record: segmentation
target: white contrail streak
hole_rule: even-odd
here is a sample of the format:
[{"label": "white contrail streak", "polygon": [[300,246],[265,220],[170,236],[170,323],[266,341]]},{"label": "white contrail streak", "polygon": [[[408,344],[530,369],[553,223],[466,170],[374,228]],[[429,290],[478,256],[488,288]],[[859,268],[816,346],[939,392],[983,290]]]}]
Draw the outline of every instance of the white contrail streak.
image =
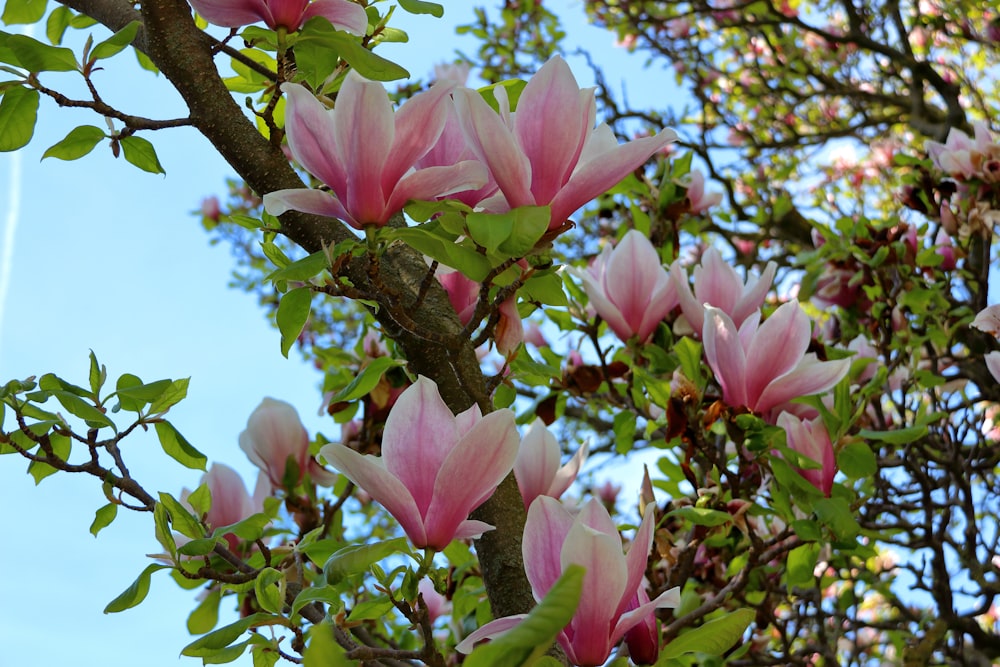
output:
[{"label": "white contrail streak", "polygon": [[[7,298],[9,292],[16,233],[20,215],[20,208],[22,193],[22,155],[20,151],[15,151],[9,154],[9,162],[10,170],[8,182],[8,191],[7,214],[5,220],[2,241],[0,245],[0,360],[2,360],[5,307]],[[34,31],[34,25],[28,24],[21,32],[30,37]],[[0,369],[4,368],[0,363]]]}]

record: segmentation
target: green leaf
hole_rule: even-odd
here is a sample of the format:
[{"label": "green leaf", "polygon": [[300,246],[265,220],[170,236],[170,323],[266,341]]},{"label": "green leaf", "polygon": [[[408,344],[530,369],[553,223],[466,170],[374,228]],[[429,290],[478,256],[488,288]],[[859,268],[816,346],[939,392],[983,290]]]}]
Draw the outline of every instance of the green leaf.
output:
[{"label": "green leaf", "polygon": [[281,353],[287,358],[290,350],[305,326],[309,318],[312,298],[312,290],[306,286],[291,290],[281,297],[276,314],[276,322],[281,335]]},{"label": "green leaf", "polygon": [[862,429],[858,431],[858,436],[866,439],[886,442],[890,444],[899,445],[908,444],[923,437],[927,432],[927,426],[914,426],[906,428],[898,429],[890,431],[875,431],[867,429]]},{"label": "green leaf", "polygon": [[444,265],[458,270],[471,279],[481,283],[485,279],[492,267],[488,259],[474,249],[460,244],[438,233],[439,226],[432,222],[419,226],[392,230],[394,236],[419,251]]},{"label": "green leaf", "polygon": [[205,530],[197,518],[193,515],[176,499],[171,495],[164,492],[159,492],[159,499],[170,515],[170,523],[172,527],[186,537],[194,539],[204,538]]},{"label": "green leaf", "polygon": [[210,657],[218,651],[227,647],[245,632],[256,624],[260,624],[274,618],[271,614],[256,613],[201,637],[187,646],[181,651],[182,655],[194,657]]},{"label": "green leaf", "polygon": [[689,653],[702,653],[719,657],[738,642],[749,625],[755,617],[756,611],[749,609],[741,609],[711,620],[701,626],[683,633],[664,647],[661,651],[656,667],[665,667],[670,660]]},{"label": "green leaf", "polygon": [[877,459],[871,449],[865,442],[854,441],[849,443],[840,450],[836,456],[838,467],[849,479],[860,479],[873,476],[877,473]]},{"label": "green leaf", "polygon": [[195,609],[192,611],[187,620],[187,628],[190,634],[195,635],[203,634],[211,631],[218,624],[219,608],[221,597],[221,590],[217,587],[209,589],[208,593]]},{"label": "green leaf", "polygon": [[265,567],[258,575],[254,581],[254,588],[257,600],[260,606],[265,610],[279,615],[284,605],[283,586],[284,576],[281,572],[272,567]]},{"label": "green leaf", "polygon": [[499,87],[503,87],[506,91],[511,110],[514,111],[521,93],[526,85],[525,81],[514,79],[503,81],[478,89],[478,91],[484,99],[495,111],[499,111],[499,105],[494,91]]},{"label": "green leaf", "polygon": [[303,655],[303,667],[351,667],[360,663],[346,658],[344,649],[335,641],[333,628],[328,622],[323,622],[312,627],[307,634],[309,640]]},{"label": "green leaf", "polygon": [[209,512],[212,503],[211,492],[207,484],[203,483],[194,491],[187,496],[187,503],[192,509],[196,516],[203,516]]},{"label": "green leaf", "polygon": [[406,538],[396,538],[388,540],[364,545],[353,545],[341,548],[328,559],[324,566],[324,576],[328,584],[336,585],[348,577],[366,572],[375,563],[397,553],[409,553]]},{"label": "green leaf", "polygon": [[80,69],[73,51],[67,48],[51,46],[27,36],[23,35],[12,35],[7,40],[6,45],[17,59],[20,67],[33,73],[37,73],[45,71],[75,71]]},{"label": "green leaf", "polygon": [[95,518],[90,527],[90,533],[96,537],[101,530],[111,524],[117,514],[118,504],[110,503],[98,509],[95,514]]},{"label": "green leaf", "polygon": [[167,421],[160,421],[155,424],[155,429],[160,443],[165,453],[186,467],[204,471],[207,463],[207,458],[195,448]]},{"label": "green leaf", "polygon": [[569,304],[563,286],[563,282],[559,274],[552,270],[535,272],[518,291],[522,298],[528,301],[556,307],[563,307]]},{"label": "green leaf", "polygon": [[0,152],[7,152],[17,150],[28,144],[32,137],[36,121],[39,102],[39,93],[35,90],[20,86],[16,86],[7,89],[0,100]]},{"label": "green leaf", "polygon": [[824,498],[814,501],[813,507],[819,520],[831,530],[836,538],[841,541],[851,541],[860,533],[860,527],[856,520],[848,502],[843,498],[835,497],[833,498]]},{"label": "green leaf", "polygon": [[297,64],[300,52],[304,52],[306,59],[304,69],[308,72],[307,77],[312,83],[322,83],[336,67],[336,55],[349,64],[361,75],[374,81],[390,81],[409,78],[409,73],[399,65],[373,53],[361,45],[358,39],[342,31],[337,31],[324,17],[312,17],[301,29],[295,44]]},{"label": "green leaf", "polygon": [[569,565],[543,599],[522,622],[508,632],[487,644],[477,647],[463,662],[464,667],[491,667],[495,665],[526,665],[545,654],[559,633],[572,619],[580,598],[585,570],[581,565]]},{"label": "green leaf", "polygon": [[123,150],[125,158],[128,162],[145,171],[156,174],[165,174],[156,154],[154,147],[150,142],[143,138],[135,136],[130,136],[120,139],[120,144]]},{"label": "green leaf", "polygon": [[[66,436],[52,433],[48,436],[55,457],[63,461],[68,460],[72,446],[72,441]],[[57,469],[50,465],[41,461],[33,461],[28,467],[28,472],[33,478],[37,486],[42,480],[58,471]],[[24,443],[23,448],[30,449],[35,445],[32,443]],[[14,433],[15,437],[20,433]]]},{"label": "green leaf", "polygon": [[470,236],[478,245],[483,247],[490,253],[496,252],[502,242],[508,238],[513,230],[513,216],[510,212],[497,214],[483,213],[474,212],[467,215],[466,222]]},{"label": "green leaf", "polygon": [[391,610],[394,608],[393,603],[386,598],[378,598],[376,599],[359,602],[351,611],[347,619],[348,622],[376,619],[386,615]]},{"label": "green leaf", "polygon": [[370,361],[348,385],[329,398],[329,402],[333,403],[358,400],[372,391],[386,372],[393,367],[405,365],[404,361],[395,359],[391,357],[376,357]]},{"label": "green leaf", "polygon": [[214,551],[216,544],[222,543],[225,547],[225,541],[220,538],[212,537],[193,539],[193,540],[186,542],[176,549],[178,553],[185,556],[204,556]]},{"label": "green leaf", "polygon": [[264,279],[268,281],[299,281],[304,282],[310,280],[329,267],[329,261],[324,251],[318,251],[273,272]]},{"label": "green leaf", "polygon": [[507,238],[500,244],[500,251],[512,257],[523,257],[529,254],[548,229],[551,218],[551,210],[549,206],[522,206],[512,211],[513,217],[513,228]]},{"label": "green leaf", "polygon": [[311,587],[303,589],[296,597],[291,607],[291,614],[296,614],[303,607],[314,602],[321,602],[331,604],[339,603],[341,591],[336,587],[327,585],[320,587]]},{"label": "green leaf", "polygon": [[171,385],[171,381],[167,379],[155,381],[151,383],[145,384],[136,376],[129,374],[124,374],[118,378],[116,386],[116,394],[121,402],[123,409],[139,412],[145,405],[157,400]]},{"label": "green leaf", "polygon": [[87,425],[92,428],[108,427],[117,430],[115,424],[98,408],[73,393],[66,391],[58,390],[51,393],[68,412],[77,417],[84,420]]},{"label": "green leaf", "polygon": [[106,368],[98,363],[97,358],[91,349],[90,354],[89,385],[94,396],[98,396],[107,378]]},{"label": "green leaf", "polygon": [[787,562],[787,582],[789,586],[803,586],[815,584],[814,572],[819,554],[820,546],[817,542],[811,542],[797,547],[789,552]]},{"label": "green leaf", "polygon": [[690,380],[698,384],[702,375],[701,370],[702,346],[701,344],[688,337],[683,337],[674,344],[674,351],[678,357],[683,374]]},{"label": "green leaf", "polygon": [[635,414],[629,411],[620,411],[615,414],[613,421],[613,431],[615,435],[615,448],[617,453],[622,454],[626,454],[631,451],[635,443],[636,419]]},{"label": "green leaf", "polygon": [[677,516],[690,521],[694,524],[698,525],[711,527],[723,525],[732,521],[733,517],[730,513],[718,510],[707,508],[691,506],[684,506],[670,512],[665,516]]},{"label": "green leaf", "polygon": [[[60,44],[73,16],[73,12],[65,6],[59,5],[50,13],[46,23],[46,36],[53,45],[58,45]],[[10,2],[15,0],[7,0]]]},{"label": "green leaf", "polygon": [[107,605],[104,610],[105,614],[120,612],[133,607],[141,603],[148,593],[151,575],[158,570],[167,569],[168,566],[159,564],[151,564],[145,568],[136,580],[124,591]]},{"label": "green leaf", "polygon": [[26,24],[33,24],[39,22],[44,15],[47,5],[47,0],[7,0],[4,10],[0,19],[5,25]]},{"label": "green leaf", "polygon": [[149,409],[150,415],[160,415],[167,412],[171,407],[185,398],[187,394],[190,378],[183,378],[168,383],[166,387],[152,403]]},{"label": "green leaf", "polygon": [[442,5],[436,3],[419,0],[397,0],[399,5],[406,11],[413,14],[430,14],[437,18],[441,18],[444,13],[444,9]]},{"label": "green leaf", "polygon": [[91,52],[91,60],[94,61],[111,57],[122,51],[133,41],[140,26],[140,21],[132,21],[123,28],[107,39],[95,46]]}]

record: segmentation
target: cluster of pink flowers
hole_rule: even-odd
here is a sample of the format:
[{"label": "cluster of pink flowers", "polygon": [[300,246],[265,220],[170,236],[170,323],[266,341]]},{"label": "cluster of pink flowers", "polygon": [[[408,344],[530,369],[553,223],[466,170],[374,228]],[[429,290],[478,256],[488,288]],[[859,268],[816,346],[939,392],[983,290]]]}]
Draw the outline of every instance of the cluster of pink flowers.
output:
[{"label": "cluster of pink flowers", "polygon": [[973,124],[974,132],[973,138],[957,128],[951,129],[944,143],[932,141],[926,142],[925,147],[935,167],[956,184],[956,191],[941,202],[939,213],[943,228],[953,236],[966,236],[973,233],[989,237],[1000,220],[1000,211],[993,207],[1000,188],[1000,145],[994,139],[986,122],[979,121]]},{"label": "cluster of pink flowers", "polygon": [[462,200],[494,213],[530,205],[551,207],[550,229],[559,229],[576,210],[610,188],[677,136],[669,130],[619,145],[608,126],[596,123],[596,103],[593,89],[581,90],[565,60],[555,56],[530,79],[519,98],[517,112],[512,112],[503,86],[493,89],[501,111],[496,113],[478,93],[445,80],[414,96],[395,113],[383,86],[351,72],[338,93],[336,108],[329,110],[301,85],[283,84],[282,91],[287,95],[286,128],[291,156],[331,190],[284,190],[265,195],[265,207],[275,216],[291,209],[338,218],[357,228],[385,224],[411,199],[429,200],[463,193]]}]

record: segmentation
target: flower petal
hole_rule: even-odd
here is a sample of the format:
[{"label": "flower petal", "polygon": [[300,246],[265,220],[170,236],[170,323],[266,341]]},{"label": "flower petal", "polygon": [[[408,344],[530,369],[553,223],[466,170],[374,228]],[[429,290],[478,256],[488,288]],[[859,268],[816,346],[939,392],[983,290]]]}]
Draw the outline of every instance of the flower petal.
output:
[{"label": "flower petal", "polygon": [[561,551],[567,535],[574,522],[574,516],[557,500],[547,496],[538,496],[529,508],[523,534],[522,551],[525,572],[536,600],[541,600],[562,574],[561,559]]},{"label": "flower petal", "polygon": [[467,160],[448,166],[428,167],[409,173],[399,181],[389,195],[383,217],[387,218],[401,210],[409,200],[431,200],[445,197],[454,193],[481,188],[488,181],[488,172],[483,164],[474,160]]},{"label": "flower petal", "polygon": [[800,309],[797,301],[788,301],[777,309],[759,328],[754,335],[746,354],[746,390],[748,400],[754,403],[771,381],[791,371],[801,360],[809,344],[811,334],[809,319],[805,312]]},{"label": "flower petal", "polygon": [[307,171],[333,189],[338,197],[346,196],[348,177],[336,144],[334,112],[330,111],[310,92],[302,85],[286,83],[280,88],[286,96],[285,130],[290,151],[295,159]]},{"label": "flower petal", "polygon": [[706,358],[723,392],[724,401],[731,406],[735,407],[747,404],[746,383],[746,356],[737,331],[731,319],[719,309],[711,306],[705,308],[705,317],[702,336]]},{"label": "flower petal", "polygon": [[456,650],[461,653],[466,654],[471,653],[477,643],[481,641],[497,638],[515,627],[528,616],[525,614],[519,614],[493,620],[472,633],[456,645]]},{"label": "flower petal", "polygon": [[320,449],[320,454],[333,466],[376,500],[395,518],[414,545],[421,549],[428,546],[422,518],[413,497],[401,481],[387,471],[381,459],[371,456],[365,456],[341,444],[329,444]]},{"label": "flower petal", "polygon": [[425,515],[425,523],[429,545],[442,549],[454,538],[457,528],[480,503],[484,502],[511,470],[517,455],[520,440],[513,411],[502,409],[484,416],[454,447],[442,464],[434,482],[433,497]]},{"label": "flower petal", "polygon": [[363,7],[355,3],[344,0],[315,0],[308,5],[303,14],[303,23],[314,16],[323,16],[336,28],[358,36],[364,36],[368,26],[368,17]]},{"label": "flower petal", "polygon": [[452,103],[449,94],[454,86],[448,83],[436,83],[426,90],[415,95],[396,111],[394,119],[395,133],[392,148],[386,160],[382,175],[382,187],[384,192],[388,193],[419,158],[428,152],[438,140],[445,126]]},{"label": "flower petal", "polygon": [[384,428],[382,443],[382,456],[386,470],[401,481],[411,494],[419,509],[421,516],[426,518],[434,494],[435,480],[444,462],[459,440],[454,416],[441,397],[436,384],[424,376],[419,376],[416,382],[402,392],[391,409]]},{"label": "flower petal", "polygon": [[773,380],[764,390],[751,407],[754,411],[765,413],[796,398],[822,393],[833,387],[846,375],[850,368],[850,359],[844,359],[828,361],[818,361],[813,354],[808,354],[798,366],[788,373]]},{"label": "flower petal", "polygon": [[289,210],[293,210],[340,219],[354,227],[360,229],[361,225],[350,215],[338,199],[331,193],[320,190],[302,188],[280,190],[265,194],[263,200],[265,210],[272,215],[279,216]]},{"label": "flower petal", "polygon": [[225,27],[239,27],[253,24],[263,20],[270,14],[263,0],[192,0],[191,5],[200,16],[210,23]]},{"label": "flower petal", "polygon": [[393,144],[395,131],[394,116],[392,105],[382,84],[370,81],[351,70],[346,77],[337,98],[337,104],[334,115],[334,132],[341,161],[351,169],[346,196],[341,192],[346,207],[361,224],[379,223],[384,211],[386,195],[381,188],[382,171]]},{"label": "flower petal", "polygon": [[[536,418],[523,438],[520,445],[513,471],[526,508],[530,506],[532,501],[539,495],[551,495],[549,491],[558,470],[560,462],[560,449],[555,437],[546,427],[542,419]],[[559,493],[552,496],[557,498]]]},{"label": "flower petal", "polygon": [[650,602],[643,604],[619,617],[611,634],[611,646],[617,644],[628,630],[640,623],[657,609],[666,608],[677,608],[681,603],[679,586],[666,591]]}]

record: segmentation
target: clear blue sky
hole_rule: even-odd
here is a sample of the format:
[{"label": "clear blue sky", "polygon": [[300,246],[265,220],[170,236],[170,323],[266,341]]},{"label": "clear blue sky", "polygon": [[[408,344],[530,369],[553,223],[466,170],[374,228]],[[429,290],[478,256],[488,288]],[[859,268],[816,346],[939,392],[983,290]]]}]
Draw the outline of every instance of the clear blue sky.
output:
[{"label": "clear blue sky", "polygon": [[[34,141],[16,157],[0,154],[0,277],[7,269],[6,298],[0,293],[0,380],[54,372],[72,382],[85,385],[91,348],[113,378],[128,371],[147,379],[191,377],[189,398],[171,412],[171,421],[211,460],[232,464],[251,484],[256,473],[236,444],[249,414],[265,395],[296,404],[311,434],[319,430],[335,438],[337,427],[317,416],[319,377],[308,365],[280,357],[278,336],[250,296],[226,288],[232,265],[227,246],[212,247],[193,214],[203,196],[222,191],[231,170],[194,131],[172,130],[152,136],[167,177],[146,174],[113,157],[104,145],[79,162],[39,161],[43,151],[79,124],[101,124],[92,114],[62,109],[43,101]],[[23,460],[11,456],[0,459],[2,558],[0,633],[4,664],[120,667],[194,665],[199,661],[177,656],[192,639],[185,630],[186,614],[193,608],[195,591],[182,591],[163,573],[154,577],[147,602],[124,613],[105,616],[101,610],[150,562],[145,554],[158,551],[150,517],[125,512],[95,540],[87,531],[96,509],[105,504],[97,480],[73,475],[53,475],[36,489]],[[473,51],[476,44],[454,38],[452,26],[468,22],[473,12],[465,3],[448,3],[445,19],[403,17],[412,41],[383,52],[397,59],[416,76],[427,79],[434,63],[452,59],[455,47]],[[164,118],[186,114],[166,82],[131,68],[124,74],[118,58],[95,80],[108,101],[129,112]],[[160,450],[155,438],[142,434],[126,439],[126,461],[148,490],[178,493],[183,486],[195,487],[200,474],[173,464]],[[567,17],[569,51],[581,44],[597,51],[610,68],[639,68],[639,61],[612,47],[612,35],[584,27],[580,2],[548,3]],[[650,73],[657,85],[632,87],[632,91],[656,91],[672,85],[669,73]],[[570,59],[583,85],[590,75],[579,59]],[[42,79],[50,85],[78,85],[70,76]],[[14,234],[3,227],[19,203]],[[21,188],[10,189],[19,160]],[[246,655],[237,665],[252,664]],[[95,27],[96,39],[107,36]]]}]

